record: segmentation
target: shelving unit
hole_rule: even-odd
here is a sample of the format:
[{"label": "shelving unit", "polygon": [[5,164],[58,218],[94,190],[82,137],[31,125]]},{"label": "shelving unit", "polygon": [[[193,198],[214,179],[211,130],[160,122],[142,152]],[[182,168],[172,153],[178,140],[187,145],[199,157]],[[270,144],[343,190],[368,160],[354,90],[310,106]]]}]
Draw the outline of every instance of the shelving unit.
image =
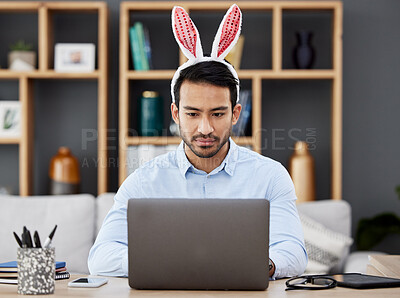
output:
[{"label": "shelving unit", "polygon": [[[251,136],[233,138],[239,145],[250,145],[256,151],[261,153],[262,137],[260,132],[262,128],[262,80],[328,80],[332,81],[331,99],[331,199],[342,199],[342,3],[337,1],[240,1],[237,3],[245,16],[247,12],[268,13],[272,15],[271,32],[267,32],[272,35],[271,59],[271,69],[244,69],[238,71],[239,79],[251,80],[252,98],[252,118],[251,123],[252,131]],[[166,70],[134,71],[130,65],[130,58],[129,27],[133,25],[132,15],[163,12],[170,13],[174,5],[180,5],[189,13],[206,13],[218,11],[225,12],[233,2],[218,1],[214,2],[208,1],[188,2],[122,2],[120,12],[120,59],[119,114],[119,156],[120,160],[119,173],[119,183],[123,182],[127,174],[127,159],[126,150],[130,145],[150,144],[157,145],[178,144],[181,138],[164,136],[160,137],[129,136],[130,122],[129,112],[132,102],[130,86],[130,81],[144,81],[171,80],[176,69]],[[302,12],[330,12],[332,16],[332,29],[331,33],[332,47],[331,68],[306,70],[284,69],[282,65],[283,15],[291,11]],[[181,52],[179,58],[179,63],[183,63],[185,58]],[[179,50],[178,45],[175,50]]]},{"label": "shelving unit", "polygon": [[[108,8],[105,2],[11,2],[0,2],[0,13],[15,14],[30,12],[38,15],[38,69],[31,72],[18,72],[0,69],[0,80],[15,79],[19,81],[19,99],[22,109],[22,117],[21,122],[22,126],[21,137],[16,139],[0,139],[0,144],[19,144],[19,192],[21,196],[33,195],[33,159],[34,137],[34,111],[33,82],[38,79],[52,79],[67,80],[71,79],[82,80],[96,80],[98,93],[98,141],[97,145],[98,149],[98,194],[107,192],[108,179],[107,166],[107,135],[108,117],[107,113],[108,93],[108,47]],[[53,68],[54,55],[53,28],[52,16],[56,13],[94,13],[98,15],[97,69],[90,73],[63,73],[55,72]]]}]

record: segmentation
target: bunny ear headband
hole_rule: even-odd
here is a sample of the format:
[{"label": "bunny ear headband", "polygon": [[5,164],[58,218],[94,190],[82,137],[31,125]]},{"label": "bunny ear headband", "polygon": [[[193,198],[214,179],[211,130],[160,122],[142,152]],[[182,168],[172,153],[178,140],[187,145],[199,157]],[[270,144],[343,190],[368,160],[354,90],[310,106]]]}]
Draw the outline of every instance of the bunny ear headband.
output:
[{"label": "bunny ear headband", "polygon": [[[242,17],[241,11],[237,5],[233,4],[226,13],[220,25],[214,40],[212,47],[211,57],[207,57],[203,56],[203,51],[198,30],[186,11],[181,6],[175,6],[172,11],[172,29],[176,40],[183,53],[189,60],[180,66],[175,73],[171,82],[171,88],[172,102],[175,102],[174,91],[174,87],[181,71],[190,66],[201,62],[212,61],[216,61],[226,65],[235,78],[239,81],[237,73],[231,64],[227,63],[224,59],[236,43],[239,37],[241,29]],[[239,100],[239,85],[237,85],[237,103]]]}]

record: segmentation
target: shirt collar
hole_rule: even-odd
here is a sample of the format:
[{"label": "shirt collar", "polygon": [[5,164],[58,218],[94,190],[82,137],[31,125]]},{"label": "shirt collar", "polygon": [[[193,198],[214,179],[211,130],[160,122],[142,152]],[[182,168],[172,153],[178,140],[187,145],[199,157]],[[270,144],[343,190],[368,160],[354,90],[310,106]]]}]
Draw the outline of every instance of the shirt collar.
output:
[{"label": "shirt collar", "polygon": [[[229,145],[230,145],[228,153],[222,163],[215,169],[210,173],[217,173],[223,169],[228,175],[233,176],[238,156],[238,147],[234,141],[229,137]],[[187,157],[185,153],[184,147],[184,143],[182,140],[181,142],[177,149],[176,148],[176,153],[177,165],[182,176],[186,179],[186,174],[189,169],[194,167],[190,162]]]}]

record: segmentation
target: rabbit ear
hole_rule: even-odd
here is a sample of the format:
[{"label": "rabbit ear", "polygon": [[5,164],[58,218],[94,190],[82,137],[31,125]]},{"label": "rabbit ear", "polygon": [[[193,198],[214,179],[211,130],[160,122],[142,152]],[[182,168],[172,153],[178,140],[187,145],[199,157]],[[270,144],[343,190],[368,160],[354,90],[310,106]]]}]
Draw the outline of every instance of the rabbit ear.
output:
[{"label": "rabbit ear", "polygon": [[224,59],[225,57],[234,46],[238,39],[240,34],[242,21],[242,14],[239,8],[235,3],[229,9],[225,15],[220,25],[216,35],[213,43],[211,56],[215,59]]},{"label": "rabbit ear", "polygon": [[174,6],[172,13],[172,29],[176,40],[179,46],[183,53],[189,60],[203,57],[203,52],[198,31],[195,25],[187,13],[183,8],[179,6]]}]

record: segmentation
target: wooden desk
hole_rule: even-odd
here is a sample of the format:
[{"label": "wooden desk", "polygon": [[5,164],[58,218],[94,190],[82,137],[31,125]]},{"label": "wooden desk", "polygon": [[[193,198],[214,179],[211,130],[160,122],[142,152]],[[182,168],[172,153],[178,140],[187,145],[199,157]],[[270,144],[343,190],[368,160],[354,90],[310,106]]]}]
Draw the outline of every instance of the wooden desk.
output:
[{"label": "wooden desk", "polygon": [[[316,297],[333,297],[338,298],[349,297],[353,298],[384,297],[394,297],[398,298],[400,293],[400,288],[394,288],[367,290],[359,290],[337,287],[332,289],[315,291],[303,290],[285,291],[285,280],[272,281],[266,291],[166,291],[134,290],[129,287],[127,278],[109,278],[109,283],[99,288],[68,288],[66,283],[81,276],[75,275],[68,280],[64,280],[56,281],[56,289],[54,295],[35,295],[35,297],[115,297],[133,297],[137,298],[146,297],[162,297],[181,298],[202,297],[206,298],[215,297],[253,298],[264,297],[272,297],[276,298],[285,297],[311,298]],[[24,297],[17,294],[17,285],[10,285],[0,284],[0,297]]]}]

